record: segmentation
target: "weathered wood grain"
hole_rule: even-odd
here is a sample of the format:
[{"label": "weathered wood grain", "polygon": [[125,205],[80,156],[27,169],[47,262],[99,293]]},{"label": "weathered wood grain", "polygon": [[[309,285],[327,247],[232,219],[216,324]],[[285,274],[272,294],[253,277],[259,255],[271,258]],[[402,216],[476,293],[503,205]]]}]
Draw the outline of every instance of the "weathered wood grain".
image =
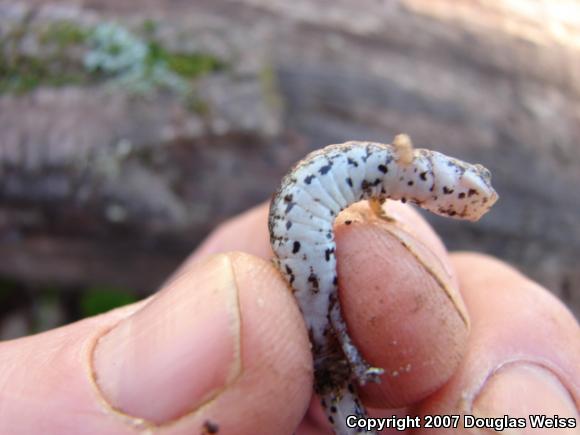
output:
[{"label": "weathered wood grain", "polygon": [[[92,22],[112,18],[131,26],[146,19],[155,20],[169,46],[196,46],[229,62],[230,68],[202,79],[197,87],[209,111],[191,114],[172,96],[162,95],[152,100],[133,99],[122,92],[111,93],[99,86],[40,89],[23,96],[0,96],[0,273],[24,280],[68,283],[96,279],[152,290],[176,263],[219,221],[267,197],[292,161],[302,157],[307,150],[351,139],[389,141],[399,132],[409,133],[417,145],[430,147],[469,161],[479,161],[490,168],[501,199],[492,213],[476,226],[432,220],[450,248],[483,250],[505,259],[553,290],[578,314],[580,310],[580,271],[576,264],[580,254],[580,39],[579,6],[572,1],[520,2],[518,9],[509,2],[430,0],[385,1],[241,0],[141,2],[138,12],[126,1],[94,0],[82,2],[4,2],[0,22],[4,27],[17,7],[35,11],[35,21],[65,14],[73,19]],[[72,262],[67,246],[82,245]],[[48,260],[52,267],[32,267]],[[120,243],[127,248],[113,255]],[[90,273],[77,273],[85,266]]]}]

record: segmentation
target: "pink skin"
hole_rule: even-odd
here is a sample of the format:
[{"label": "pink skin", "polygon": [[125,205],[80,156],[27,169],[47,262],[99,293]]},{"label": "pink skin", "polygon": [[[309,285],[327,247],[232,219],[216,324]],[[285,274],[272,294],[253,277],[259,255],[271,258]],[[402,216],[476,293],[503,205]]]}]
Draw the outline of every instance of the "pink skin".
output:
[{"label": "pink skin", "polygon": [[[36,336],[0,343],[0,428],[7,433],[131,434],[148,424],[167,434],[209,432],[216,423],[223,434],[292,433],[298,424],[300,434],[328,433],[328,427],[315,399],[311,399],[312,377],[309,344],[299,311],[283,280],[267,260],[271,257],[266,226],[267,208],[262,205],[219,227],[155,296],[139,303]],[[392,373],[386,382],[366,388],[363,395],[369,405],[422,414],[467,412],[482,415],[526,415],[532,412],[577,417],[580,400],[580,327],[566,308],[549,293],[508,266],[489,257],[468,253],[448,255],[430,227],[407,206],[389,203],[389,214],[399,222],[392,224],[378,218],[363,204],[343,212],[336,230],[338,267],[341,281],[340,296],[352,336],[370,361]],[[209,254],[234,250],[247,253],[208,257]],[[393,415],[392,409],[377,412]],[[90,372],[96,371],[96,385]]]}]

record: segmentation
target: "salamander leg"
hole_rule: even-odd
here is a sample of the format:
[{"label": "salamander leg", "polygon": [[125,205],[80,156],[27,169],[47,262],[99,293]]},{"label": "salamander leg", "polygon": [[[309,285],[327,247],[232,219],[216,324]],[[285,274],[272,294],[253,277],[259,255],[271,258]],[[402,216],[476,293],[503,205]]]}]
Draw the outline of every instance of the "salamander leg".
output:
[{"label": "salamander leg", "polygon": [[385,204],[386,200],[382,199],[370,198],[368,201],[370,207],[374,214],[378,217],[389,222],[395,222],[396,220],[394,217],[390,216],[383,205]]},{"label": "salamander leg", "polygon": [[330,312],[330,320],[338,340],[349,363],[354,376],[362,386],[368,382],[380,383],[380,375],[384,373],[383,369],[371,366],[362,356],[348,334],[346,324],[343,318],[337,297],[333,297],[332,306]]},{"label": "salamander leg", "polygon": [[399,134],[394,138],[393,143],[398,160],[401,165],[408,165],[412,163],[414,154],[414,149],[413,145],[409,136],[405,134]]}]

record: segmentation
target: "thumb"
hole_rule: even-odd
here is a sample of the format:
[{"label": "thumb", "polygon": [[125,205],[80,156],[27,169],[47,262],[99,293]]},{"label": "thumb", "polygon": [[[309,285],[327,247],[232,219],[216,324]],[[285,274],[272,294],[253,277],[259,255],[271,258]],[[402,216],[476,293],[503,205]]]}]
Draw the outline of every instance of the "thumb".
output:
[{"label": "thumb", "polygon": [[41,427],[43,433],[121,434],[152,430],[167,434],[190,433],[291,433],[301,420],[309,401],[311,390],[311,367],[308,340],[299,312],[283,281],[267,262],[244,254],[221,254],[189,264],[158,293],[147,301],[43,334],[0,344],[0,426],[3,432],[14,434],[37,432]]}]

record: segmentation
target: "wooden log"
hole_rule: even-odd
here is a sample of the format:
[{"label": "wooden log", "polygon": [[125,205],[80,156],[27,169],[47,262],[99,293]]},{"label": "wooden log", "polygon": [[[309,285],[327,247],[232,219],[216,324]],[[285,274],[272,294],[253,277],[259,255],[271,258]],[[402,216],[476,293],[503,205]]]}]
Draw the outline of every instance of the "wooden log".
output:
[{"label": "wooden log", "polygon": [[[578,216],[580,208],[580,149],[577,143],[580,131],[580,8],[574,1],[517,2],[428,0],[337,2],[258,0],[176,2],[144,1],[137,12],[130,2],[114,0],[45,3],[38,0],[1,6],[12,14],[0,14],[3,28],[12,27],[21,8],[37,24],[66,17],[91,27],[112,18],[132,29],[154,21],[161,42],[176,51],[195,50],[213,54],[229,66],[197,80],[195,85],[204,110],[188,111],[179,98],[162,93],[141,100],[121,91],[111,93],[103,83],[55,88],[41,86],[26,94],[0,96],[0,154],[2,182],[0,186],[0,272],[25,281],[78,282],[86,275],[70,273],[70,263],[80,270],[85,262],[101,266],[85,279],[109,280],[140,288],[159,281],[217,222],[267,197],[290,164],[310,149],[351,139],[390,141],[397,132],[409,132],[417,146],[434,148],[469,161],[478,161],[491,168],[501,199],[494,211],[476,226],[430,218],[450,248],[483,250],[511,262],[559,295],[578,314],[580,310],[580,232]],[[83,255],[67,255],[70,244],[81,243]],[[138,249],[144,244],[155,247],[155,256]],[[120,242],[126,247],[121,255],[112,255]],[[50,256],[42,254],[47,242],[54,250]],[[148,270],[147,280],[135,271]],[[31,267],[43,263],[51,267]]]}]

